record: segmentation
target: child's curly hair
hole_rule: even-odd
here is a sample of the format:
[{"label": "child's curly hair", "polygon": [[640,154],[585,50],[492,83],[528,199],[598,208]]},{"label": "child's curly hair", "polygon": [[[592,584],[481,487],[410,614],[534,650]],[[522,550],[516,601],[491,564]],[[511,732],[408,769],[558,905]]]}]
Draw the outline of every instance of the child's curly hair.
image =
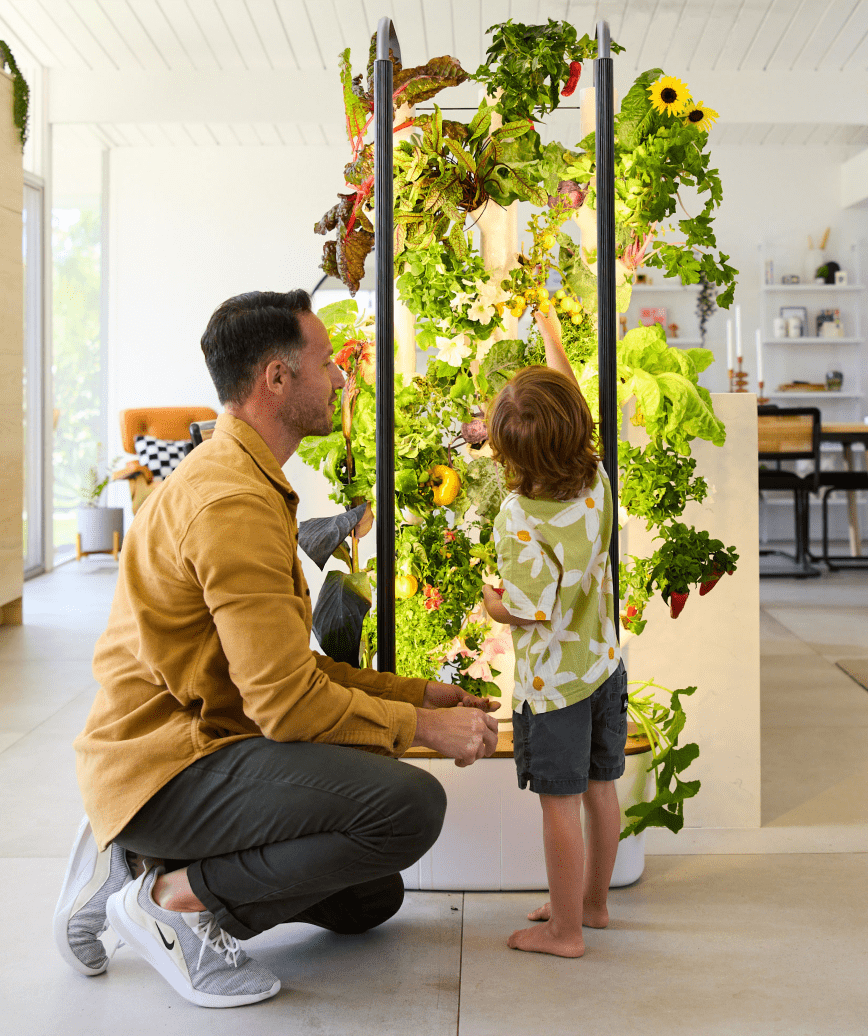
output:
[{"label": "child's curly hair", "polygon": [[503,465],[508,488],[525,497],[570,500],[593,483],[600,459],[593,442],[595,427],[587,402],[575,382],[563,374],[547,367],[535,365],[520,370],[504,387],[489,406],[486,421],[494,459]]}]

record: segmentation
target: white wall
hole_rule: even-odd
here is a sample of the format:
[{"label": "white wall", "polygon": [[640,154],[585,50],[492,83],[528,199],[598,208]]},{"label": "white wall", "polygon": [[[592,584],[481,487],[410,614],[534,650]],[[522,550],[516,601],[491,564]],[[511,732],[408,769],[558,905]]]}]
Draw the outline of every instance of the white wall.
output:
[{"label": "white wall", "polygon": [[[344,149],[324,147],[254,147],[126,148],[112,150],[110,170],[109,321],[109,456],[122,454],[117,414],[126,407],[195,404],[220,408],[201,353],[200,339],[212,311],[228,297],[250,290],[313,289],[323,273],[319,268],[324,238],[313,233],[313,225],[336,200],[336,191],[343,189]],[[302,498],[300,519],[340,510],[327,497],[328,483],[292,457],[285,471]],[[306,566],[314,595],[322,579],[313,564]]]}]

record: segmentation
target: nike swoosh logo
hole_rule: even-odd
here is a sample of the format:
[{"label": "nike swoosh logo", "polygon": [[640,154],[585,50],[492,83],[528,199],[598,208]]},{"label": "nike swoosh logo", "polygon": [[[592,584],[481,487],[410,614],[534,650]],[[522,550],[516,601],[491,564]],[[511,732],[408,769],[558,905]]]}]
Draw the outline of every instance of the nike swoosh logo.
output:
[{"label": "nike swoosh logo", "polygon": [[167,950],[171,951],[175,945],[174,939],[170,944],[166,939],[159,925],[155,921],[155,925],[162,941]]}]

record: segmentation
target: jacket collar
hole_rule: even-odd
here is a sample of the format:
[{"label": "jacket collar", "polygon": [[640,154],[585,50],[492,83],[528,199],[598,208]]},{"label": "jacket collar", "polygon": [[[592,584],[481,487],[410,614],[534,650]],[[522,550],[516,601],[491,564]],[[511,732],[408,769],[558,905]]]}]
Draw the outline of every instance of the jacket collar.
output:
[{"label": "jacket collar", "polygon": [[297,503],[299,498],[291,486],[273,454],[259,434],[246,422],[225,412],[218,416],[214,432],[215,436],[226,435],[236,441],[251,457],[266,477],[285,493],[291,502]]}]

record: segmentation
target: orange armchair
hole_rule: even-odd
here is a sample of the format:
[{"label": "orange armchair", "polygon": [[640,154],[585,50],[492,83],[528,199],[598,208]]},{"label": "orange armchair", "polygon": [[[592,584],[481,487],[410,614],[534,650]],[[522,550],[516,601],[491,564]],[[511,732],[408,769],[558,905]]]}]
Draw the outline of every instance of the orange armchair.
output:
[{"label": "orange armchair", "polygon": [[[189,427],[191,423],[217,419],[217,414],[212,408],[200,406],[180,406],[176,407],[155,407],[127,409],[119,412],[122,442],[125,452],[135,455],[135,436],[146,435],[165,440],[184,440],[190,437]],[[125,468],[113,474],[113,479],[127,479],[130,484],[133,515],[155,487],[152,472],[135,459],[128,462]]]}]

